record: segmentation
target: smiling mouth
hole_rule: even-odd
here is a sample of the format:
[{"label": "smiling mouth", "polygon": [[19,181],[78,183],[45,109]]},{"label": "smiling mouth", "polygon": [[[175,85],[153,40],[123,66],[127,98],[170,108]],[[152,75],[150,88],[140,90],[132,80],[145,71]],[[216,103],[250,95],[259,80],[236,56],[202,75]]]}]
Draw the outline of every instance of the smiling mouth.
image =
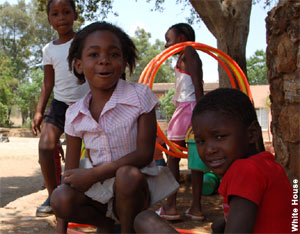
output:
[{"label": "smiling mouth", "polygon": [[104,77],[110,77],[112,74],[112,72],[101,72],[97,74],[99,75],[97,76]]},{"label": "smiling mouth", "polygon": [[227,161],[224,159],[218,159],[214,160],[211,160],[207,161],[208,166],[212,168],[216,168],[219,167],[225,163]]}]

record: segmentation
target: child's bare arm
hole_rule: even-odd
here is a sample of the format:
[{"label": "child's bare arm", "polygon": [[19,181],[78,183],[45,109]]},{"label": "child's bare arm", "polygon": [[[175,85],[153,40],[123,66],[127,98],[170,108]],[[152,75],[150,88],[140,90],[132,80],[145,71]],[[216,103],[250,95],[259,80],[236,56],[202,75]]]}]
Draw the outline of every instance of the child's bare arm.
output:
[{"label": "child's bare arm", "polygon": [[67,134],[65,134],[66,136],[66,140],[67,144],[66,151],[65,166],[65,170],[69,170],[71,169],[78,168],[79,166],[80,155],[81,149],[82,139],[78,137],[71,136]]},{"label": "child's bare arm", "polygon": [[94,183],[93,178],[93,173],[91,169],[81,168],[79,168],[80,155],[81,149],[82,140],[78,137],[74,137],[67,134],[66,135],[67,147],[66,154],[65,171],[62,173],[63,183],[69,184],[72,187],[78,190],[83,192],[85,191]]},{"label": "child's bare arm", "polygon": [[247,199],[237,196],[230,196],[229,205],[230,208],[229,211],[228,217],[225,229],[225,233],[253,233],[258,207],[255,203]]},{"label": "child's bare arm", "polygon": [[195,90],[196,101],[198,102],[203,95],[203,79],[202,62],[198,54],[195,49],[191,46],[186,46],[184,49],[183,54],[183,58],[182,58],[185,65],[186,72],[191,75]]},{"label": "child's bare arm", "polygon": [[36,112],[33,119],[32,126],[32,131],[34,135],[37,135],[38,130],[40,133],[40,127],[43,117],[44,112],[48,101],[53,89],[54,85],[54,70],[52,65],[45,65],[44,68],[44,80],[41,88],[41,92],[38,103]]}]

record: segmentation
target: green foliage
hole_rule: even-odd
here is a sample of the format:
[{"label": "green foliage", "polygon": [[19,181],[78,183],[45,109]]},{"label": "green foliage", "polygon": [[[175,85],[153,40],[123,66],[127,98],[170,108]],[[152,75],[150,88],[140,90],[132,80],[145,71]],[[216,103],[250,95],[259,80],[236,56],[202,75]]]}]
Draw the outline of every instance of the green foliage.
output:
[{"label": "green foliage", "polygon": [[159,102],[160,104],[159,109],[165,116],[168,122],[170,120],[176,108],[174,104],[172,102],[172,98],[174,95],[174,88],[171,88],[168,92],[160,97]]},{"label": "green foliage", "polygon": [[254,55],[247,59],[247,68],[248,80],[250,85],[264,85],[268,84],[267,75],[266,56],[265,52],[262,50],[257,50]]},{"label": "green foliage", "polygon": [[31,120],[36,109],[36,107],[40,93],[40,89],[43,81],[43,70],[40,68],[31,71],[31,73],[29,82],[25,82],[19,85],[18,90],[18,95],[16,99],[16,102],[22,114],[23,124],[25,123],[28,118]]},{"label": "green foliage", "polygon": [[[138,28],[135,32],[135,36],[132,38],[135,44],[138,51],[138,55],[139,59],[138,59],[134,73],[130,76],[128,80],[132,81],[137,82],[142,72],[148,63],[157,55],[164,50],[164,42],[157,40],[155,42],[152,46],[149,40],[151,38],[151,34],[147,32],[143,29]],[[174,82],[175,79],[173,70],[172,68],[171,59],[169,59],[161,66],[155,78],[155,83],[161,83]]]},{"label": "green foliage", "polygon": [[0,126],[7,127],[10,125],[9,118],[10,109],[12,105],[14,102],[14,90],[16,89],[18,82],[18,80],[14,78],[13,74],[14,68],[11,59],[7,56],[6,56],[4,52],[1,48],[0,51],[0,71],[1,69],[0,76]]},{"label": "green foliage", "polygon": [[13,6],[6,3],[0,7],[0,32],[1,30],[0,38],[1,40],[0,45],[3,52],[7,56],[11,58],[12,65],[14,68],[14,76],[20,81],[24,79],[28,67],[27,62],[31,55],[30,49],[30,42],[29,38],[31,37],[30,33],[28,29],[31,20],[30,16],[27,11],[26,5],[24,1],[19,1],[17,5]]}]

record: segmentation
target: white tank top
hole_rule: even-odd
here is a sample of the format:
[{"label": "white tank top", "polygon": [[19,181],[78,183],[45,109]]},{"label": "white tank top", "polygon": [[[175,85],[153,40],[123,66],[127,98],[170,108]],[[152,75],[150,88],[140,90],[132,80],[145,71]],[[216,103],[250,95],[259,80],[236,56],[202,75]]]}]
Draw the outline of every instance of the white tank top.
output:
[{"label": "white tank top", "polygon": [[176,76],[175,90],[174,97],[173,95],[172,101],[175,105],[179,102],[183,102],[196,101],[195,93],[195,89],[193,84],[192,79],[190,75],[181,71],[176,67],[175,68],[175,78]]}]

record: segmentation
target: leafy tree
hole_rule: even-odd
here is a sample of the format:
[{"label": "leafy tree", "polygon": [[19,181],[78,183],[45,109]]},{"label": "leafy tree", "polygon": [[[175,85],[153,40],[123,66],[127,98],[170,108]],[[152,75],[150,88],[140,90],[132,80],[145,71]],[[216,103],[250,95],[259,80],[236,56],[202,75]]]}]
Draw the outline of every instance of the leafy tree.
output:
[{"label": "leafy tree", "polygon": [[159,109],[166,117],[166,118],[168,122],[171,118],[176,108],[174,104],[172,102],[172,100],[171,100],[174,95],[174,88],[171,88],[168,92],[160,97],[159,102],[160,104]]},{"label": "leafy tree", "polygon": [[32,119],[34,114],[40,93],[40,88],[42,84],[43,80],[43,70],[40,68],[36,68],[38,69],[33,69],[30,76],[31,78],[29,82],[23,83],[18,87],[18,96],[16,99],[18,105],[21,111],[22,117],[22,124],[23,126],[27,119]]},{"label": "leafy tree", "polygon": [[[150,37],[151,39],[151,34],[147,32],[143,29],[138,28],[135,32],[135,36],[132,38],[137,48],[138,52],[139,59],[137,62],[136,68],[134,72],[130,78],[128,80],[137,82],[142,72],[146,66],[151,60],[153,58],[162,51],[164,50],[164,42],[160,41],[161,40],[156,40],[154,45],[152,45],[149,41]],[[162,65],[158,71],[158,72],[154,81],[154,82],[159,83],[161,83],[174,82],[175,76],[174,78],[174,73],[172,68],[171,59],[169,59]]]},{"label": "leafy tree", "polygon": [[249,84],[252,85],[264,85],[268,84],[267,75],[266,57],[266,53],[262,50],[257,50],[254,55],[247,59],[247,69]]},{"label": "leafy tree", "polygon": [[24,80],[28,67],[27,62],[31,55],[30,49],[30,42],[29,38],[31,37],[30,33],[28,30],[31,19],[27,11],[26,5],[24,1],[19,1],[17,5],[12,6],[7,3],[1,6],[0,11],[0,31],[1,47],[6,55],[11,58],[11,62],[13,63],[14,71],[14,76],[20,81]]},{"label": "leafy tree", "polygon": [[0,126],[2,126],[6,127],[10,125],[9,119],[11,108],[15,100],[13,91],[17,88],[18,80],[13,76],[15,68],[14,70],[13,64],[10,58],[11,57],[6,56],[6,55],[2,49],[0,49],[0,58],[1,56],[0,65],[0,71],[1,69],[0,76]]}]

